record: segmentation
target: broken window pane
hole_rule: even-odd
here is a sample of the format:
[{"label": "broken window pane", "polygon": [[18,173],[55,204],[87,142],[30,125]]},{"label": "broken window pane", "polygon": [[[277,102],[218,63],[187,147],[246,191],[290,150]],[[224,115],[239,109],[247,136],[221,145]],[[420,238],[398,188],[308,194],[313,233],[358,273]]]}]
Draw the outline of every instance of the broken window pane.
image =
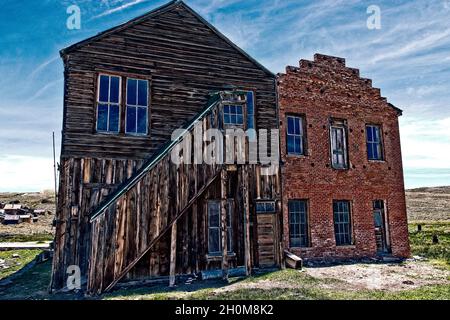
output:
[{"label": "broken window pane", "polygon": [[344,125],[333,125],[330,131],[331,141],[332,163],[333,168],[338,169],[344,169],[348,168],[347,157],[347,148],[346,133],[346,129]]}]

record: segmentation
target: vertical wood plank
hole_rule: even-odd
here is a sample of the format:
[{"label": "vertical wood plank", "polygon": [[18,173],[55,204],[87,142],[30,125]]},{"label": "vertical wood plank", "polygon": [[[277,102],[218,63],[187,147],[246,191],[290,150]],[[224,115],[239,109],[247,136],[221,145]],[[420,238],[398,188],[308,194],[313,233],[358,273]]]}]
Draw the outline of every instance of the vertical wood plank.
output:
[{"label": "vertical wood plank", "polygon": [[171,232],[171,237],[170,258],[170,267],[169,286],[174,288],[175,284],[176,262],[176,252],[177,242],[176,244],[177,236],[177,224],[176,222],[172,225]]},{"label": "vertical wood plank", "polygon": [[228,258],[227,251],[228,253],[227,244],[227,240],[228,236],[227,231],[227,177],[227,172],[224,166],[221,172],[221,213],[222,247],[222,276],[223,280],[228,280]]}]

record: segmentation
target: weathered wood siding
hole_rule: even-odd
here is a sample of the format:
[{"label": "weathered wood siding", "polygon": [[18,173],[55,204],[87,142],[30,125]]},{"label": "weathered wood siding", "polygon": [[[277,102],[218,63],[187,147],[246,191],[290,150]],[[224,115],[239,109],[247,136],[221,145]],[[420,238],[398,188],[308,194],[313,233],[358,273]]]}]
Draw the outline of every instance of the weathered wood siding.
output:
[{"label": "weathered wood siding", "polygon": [[[274,76],[249,59],[208,27],[182,3],[178,3],[165,12],[121,29],[109,35],[80,46],[63,54],[65,73],[64,115],[59,194],[52,285],[56,290],[66,286],[67,266],[76,265],[81,269],[83,288],[89,287],[90,292],[101,292],[140,254],[192,197],[193,188],[197,190],[212,177],[211,173],[218,168],[198,166],[177,167],[165,158],[134,187],[108,208],[106,212],[91,224],[88,217],[102,201],[142,166],[143,161],[170,139],[172,132],[197,115],[206,105],[210,92],[234,86],[241,90],[253,91],[255,95],[256,128],[278,128]],[[150,83],[149,132],[147,136],[124,135],[123,109],[119,134],[96,134],[96,102],[97,78],[99,73],[103,73],[148,79]],[[258,265],[258,233],[253,198],[280,199],[279,175],[269,178],[261,177],[257,165],[243,165],[228,173],[228,197],[234,199],[235,213],[234,219],[236,255],[229,258],[229,267],[248,264],[252,266]],[[222,261],[207,257],[207,199],[220,199],[220,182],[213,183],[177,222],[176,274],[219,268]],[[169,274],[171,245],[169,231],[126,273],[125,279],[139,279]],[[246,257],[243,221],[247,207],[249,211],[249,228],[250,256]],[[243,189],[249,193],[244,197]]]},{"label": "weathered wood siding", "polygon": [[[257,128],[276,128],[276,105],[274,76],[267,73],[221,38],[203,23],[182,4],[178,4],[168,11],[105,37],[80,47],[64,56],[66,84],[62,150],[62,157],[85,156],[108,158],[142,159],[149,155],[170,138],[172,131],[197,114],[206,103],[210,91],[215,91],[231,85],[243,90],[251,90],[255,92]],[[97,75],[102,72],[113,74],[144,77],[150,81],[149,135],[142,137],[131,136],[121,133],[117,135],[96,133],[96,97]]]}]

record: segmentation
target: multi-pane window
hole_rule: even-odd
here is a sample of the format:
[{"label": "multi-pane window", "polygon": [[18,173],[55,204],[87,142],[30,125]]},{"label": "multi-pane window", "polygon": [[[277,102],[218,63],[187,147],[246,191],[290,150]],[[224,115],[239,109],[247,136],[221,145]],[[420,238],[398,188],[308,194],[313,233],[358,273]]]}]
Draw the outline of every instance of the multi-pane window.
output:
[{"label": "multi-pane window", "polygon": [[304,133],[303,118],[298,116],[287,116],[287,153],[291,155],[304,155]]},{"label": "multi-pane window", "polygon": [[340,246],[343,245],[352,245],[352,233],[351,222],[350,205],[350,201],[334,201],[333,204],[334,226],[335,232],[336,245]]},{"label": "multi-pane window", "polygon": [[121,93],[121,81],[120,77],[107,75],[100,75],[98,81],[97,110],[97,124],[96,128],[98,132],[113,132],[115,133],[119,132]]},{"label": "multi-pane window", "polygon": [[366,128],[366,140],[368,159],[371,160],[383,160],[382,143],[381,134],[381,130],[380,126],[374,125],[367,125]]},{"label": "multi-pane window", "polygon": [[333,121],[330,131],[331,145],[331,150],[332,164],[333,168],[338,169],[348,169],[347,151],[346,128],[344,121]]},{"label": "multi-pane window", "polygon": [[244,123],[244,119],[243,106],[239,105],[224,105],[223,110],[224,124],[227,125],[233,125],[242,126]]},{"label": "multi-pane window", "polygon": [[[208,201],[208,250],[209,254],[216,255],[222,254],[222,247],[221,224],[221,208],[220,201]],[[233,241],[232,214],[233,210],[232,201],[229,201],[227,207],[227,251],[232,253],[233,249]]]},{"label": "multi-pane window", "polygon": [[308,226],[307,207],[307,200],[290,200],[288,203],[289,223],[290,247],[305,247],[309,246]]},{"label": "multi-pane window", "polygon": [[275,208],[275,201],[259,201],[257,202],[256,203],[256,213],[273,213],[276,211]]},{"label": "multi-pane window", "polygon": [[147,134],[148,126],[148,81],[128,78],[127,83],[126,116],[126,133],[137,134]]}]

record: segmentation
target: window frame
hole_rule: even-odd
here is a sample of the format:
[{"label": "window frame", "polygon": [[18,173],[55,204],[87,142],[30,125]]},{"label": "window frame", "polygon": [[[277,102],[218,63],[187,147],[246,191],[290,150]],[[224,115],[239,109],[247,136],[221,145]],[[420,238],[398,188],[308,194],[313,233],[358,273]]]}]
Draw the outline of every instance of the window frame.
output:
[{"label": "window frame", "polygon": [[[331,163],[331,167],[336,170],[349,170],[350,166],[349,161],[348,138],[348,128],[347,121],[343,119],[338,119],[332,118],[330,121],[329,132],[330,154]],[[343,149],[344,147],[343,153],[344,165],[341,167],[336,165],[334,161],[334,153],[333,144],[334,146],[333,137],[333,130],[337,129],[342,130],[343,138]]]},{"label": "window frame", "polygon": [[[256,96],[255,91],[251,90],[242,90],[247,93],[246,94],[246,101],[244,121],[246,130],[251,129],[257,130],[256,129]],[[252,98],[253,108],[252,113],[249,113],[248,102],[248,95],[251,94]],[[248,115],[252,115],[252,128],[249,127],[250,116]]]},{"label": "window frame", "polygon": [[[255,201],[255,210],[256,214],[271,214],[276,213],[277,210],[276,205],[276,201],[274,200],[259,200]],[[268,204],[272,205],[273,203],[273,210],[265,211],[267,210],[261,211],[259,211],[257,207],[258,207],[258,204],[264,204],[266,209]]]},{"label": "window frame", "polygon": [[[95,106],[95,127],[94,129],[95,133],[100,134],[115,135],[120,134],[121,130],[122,112],[122,95],[123,85],[122,76],[115,74],[103,72],[99,72],[97,75],[96,99]],[[118,131],[109,131],[109,119],[110,109],[111,105],[118,106],[119,110],[118,115],[119,115],[118,122]],[[107,130],[98,130],[99,110],[99,104],[108,105]],[[110,100],[111,77],[119,78],[119,90],[118,103],[111,103]],[[100,83],[102,76],[106,76],[109,78],[108,97],[108,102],[104,102],[100,101],[101,87]]]},{"label": "window frame", "polygon": [[[367,160],[373,162],[384,162],[385,160],[384,142],[383,139],[383,130],[382,125],[379,124],[369,123],[365,125],[365,136],[366,148]],[[374,141],[369,142],[368,140],[368,131],[367,131],[369,127],[376,128],[380,129],[379,130],[379,143],[378,141],[379,147],[380,157],[377,159],[371,159],[369,156],[369,143],[371,144],[375,144],[378,142],[372,142]]]},{"label": "window frame", "polygon": [[[150,80],[136,77],[132,76],[127,76],[125,80],[126,80],[124,105],[125,113],[124,131],[125,135],[140,136],[147,136],[149,133],[149,119],[150,97]],[[137,80],[137,88],[136,86],[137,94],[139,91],[139,81],[147,81],[147,105],[146,107],[138,105],[128,105],[128,80]],[[144,133],[132,132],[128,132],[127,129],[128,110],[128,106],[136,108],[136,130],[137,132],[138,116],[138,112],[137,112],[139,108],[146,108],[146,132]],[[138,103],[138,94],[136,96],[136,103]]]},{"label": "window frame", "polygon": [[[286,114],[285,120],[286,124],[285,136],[286,146],[286,155],[290,157],[303,157],[308,155],[307,152],[307,139],[306,120],[306,116],[303,114]],[[289,136],[300,136],[300,139],[301,153],[297,153],[289,152],[288,147],[288,140]],[[289,118],[299,119],[299,122],[301,126],[300,135],[293,134],[289,134]]]},{"label": "window frame", "polygon": [[[213,257],[222,256],[222,251],[223,247],[222,242],[221,214],[221,200],[207,200],[207,229],[208,227],[207,236],[207,244],[208,248],[207,253],[208,256]],[[233,217],[234,211],[234,199],[227,199],[226,209],[227,211],[227,254],[234,255],[234,224],[233,226],[234,221]],[[219,208],[219,227],[210,227],[210,216],[209,212],[210,204],[217,204]],[[218,241],[219,247],[219,251],[210,251],[210,228],[219,229],[219,237]]]},{"label": "window frame", "polygon": [[[309,200],[305,199],[289,199],[288,202],[288,209],[287,207],[288,215],[289,237],[289,248],[311,248],[310,220],[309,209]],[[305,212],[304,210],[305,218],[305,224],[304,222],[305,228],[305,235],[306,243],[302,244],[301,242],[302,228],[301,217],[299,216],[299,220],[295,224],[299,224],[299,231],[298,236],[299,245],[294,246],[292,241],[293,237],[291,235],[291,227],[294,223],[292,221],[291,217],[290,204],[294,202],[299,202],[304,204]],[[295,212],[300,214],[302,212],[298,211],[300,212]]]},{"label": "window frame", "polygon": [[[341,200],[333,200],[332,204],[333,222],[333,228],[336,247],[354,246],[353,222],[353,218],[352,201],[343,199]],[[344,213],[344,211],[339,211],[337,212],[333,209],[335,208],[335,204],[339,204],[337,203],[346,203],[348,207],[348,222],[336,221],[336,213]],[[337,234],[336,229],[336,224],[342,225],[344,224],[348,224],[348,233],[338,232]],[[338,235],[346,235],[350,238],[348,242],[344,242],[338,241]]]},{"label": "window frame", "polygon": [[[237,103],[238,104],[229,103],[227,103],[222,105],[222,119],[223,127],[226,128],[236,128],[245,129],[247,120],[247,107],[246,105]],[[242,124],[234,123],[226,123],[225,120],[225,107],[238,107],[242,108]],[[237,117],[238,113],[233,114]],[[232,113],[227,113],[230,114]]]}]

